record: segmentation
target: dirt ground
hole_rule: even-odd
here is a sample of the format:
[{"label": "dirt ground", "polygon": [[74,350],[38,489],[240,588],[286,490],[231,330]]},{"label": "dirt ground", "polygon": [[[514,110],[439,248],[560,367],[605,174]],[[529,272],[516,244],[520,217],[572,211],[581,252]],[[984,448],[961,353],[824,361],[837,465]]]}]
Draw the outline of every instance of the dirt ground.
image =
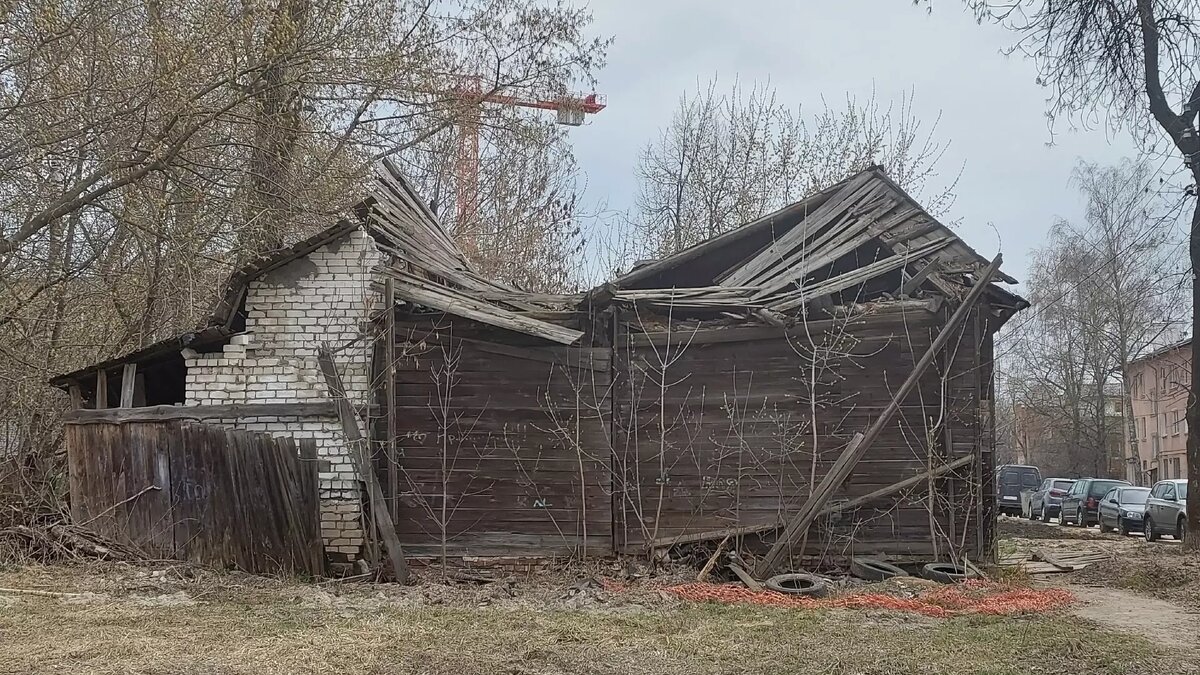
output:
[{"label": "dirt ground", "polygon": [[[619,568],[595,567],[486,583],[446,583],[432,579],[410,587],[356,583],[306,583],[200,570],[186,566],[152,568],[113,564],[0,567],[0,673],[123,673],[196,675],[246,673],[629,673],[633,674],[790,672],[852,674],[936,673],[1026,674],[1030,673],[1189,674],[1197,618],[1184,607],[1127,584],[1136,574],[1122,565],[1120,551],[1141,549],[1139,543],[1096,536],[1094,540],[1113,548],[1115,565],[1021,582],[1068,586],[1080,601],[1068,610],[1010,616],[963,616],[939,619],[881,610],[804,610],[682,602],[662,589],[689,578],[695,572],[625,580]],[[1058,539],[1052,526],[1003,523],[1007,548],[1094,545],[1093,536],[1080,531]],[[1144,554],[1169,566],[1174,547],[1167,543]],[[914,592],[911,584],[870,589],[900,595]]]},{"label": "dirt ground", "polygon": [[999,523],[1001,539],[999,545],[1001,555],[1045,549],[1050,552],[1063,551],[1071,552],[1092,551],[1107,554],[1107,559],[1071,573],[1059,575],[1045,575],[1045,582],[1085,587],[1104,587],[1129,591],[1139,596],[1149,596],[1163,600],[1190,612],[1200,614],[1200,555],[1183,553],[1179,542],[1167,539],[1148,544],[1137,534],[1122,536],[1116,533],[1100,533],[1096,527],[1084,529],[1002,517]]}]

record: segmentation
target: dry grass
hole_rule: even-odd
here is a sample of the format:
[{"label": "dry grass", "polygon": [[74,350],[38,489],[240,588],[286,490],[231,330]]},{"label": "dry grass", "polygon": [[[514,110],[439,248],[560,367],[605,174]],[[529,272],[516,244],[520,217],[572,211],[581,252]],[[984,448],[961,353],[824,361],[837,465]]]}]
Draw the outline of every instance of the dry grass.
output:
[{"label": "dry grass", "polygon": [[319,587],[239,576],[169,574],[154,578],[135,568],[24,568],[0,572],[0,587],[42,588],[83,594],[64,598],[0,594],[0,673],[172,673],[185,675],[219,673],[751,673],[765,672],[872,673],[984,673],[1024,675],[1030,672],[1178,673],[1177,665],[1139,638],[1113,635],[1094,625],[1048,616],[936,620],[876,612],[808,612],[765,608],[683,604],[663,597],[648,583],[621,594],[570,585],[570,580],[523,580],[480,587],[429,585],[403,589],[389,586]]},{"label": "dry grass", "polygon": [[1123,536],[1110,532],[1101,533],[1095,528],[1061,527],[1011,519],[1003,519],[998,522],[1001,539],[998,544],[1001,555],[1018,552],[1027,554],[1040,548],[1053,552],[1086,550],[1107,553],[1109,559],[1063,576],[1061,580],[1070,583],[1126,589],[1171,602],[1191,611],[1200,612],[1200,554],[1184,553],[1179,543],[1169,539],[1149,544],[1138,536]]},{"label": "dry grass", "polygon": [[1173,603],[1193,612],[1200,612],[1200,554],[1184,553],[1179,546],[1167,547],[1161,544],[1149,544],[1141,543],[1131,552],[1092,566],[1073,574],[1072,582],[1121,588],[1147,594]]}]

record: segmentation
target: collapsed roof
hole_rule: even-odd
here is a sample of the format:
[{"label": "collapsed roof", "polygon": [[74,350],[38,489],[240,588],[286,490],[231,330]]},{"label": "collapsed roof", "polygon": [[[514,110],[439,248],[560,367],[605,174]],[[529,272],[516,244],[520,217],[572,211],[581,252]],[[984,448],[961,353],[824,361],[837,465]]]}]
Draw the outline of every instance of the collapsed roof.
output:
[{"label": "collapsed roof", "polygon": [[[369,232],[391,262],[376,270],[392,283],[397,300],[566,344],[574,344],[584,333],[537,317],[548,312],[616,304],[638,304],[699,312],[741,313],[748,317],[770,313],[782,319],[818,308],[932,292],[946,297],[961,298],[988,261],[927,212],[876,166],[779,210],[662,259],[645,264],[583,295],[536,294],[481,276],[393,162],[385,159],[377,166],[369,198],[356,207],[358,222],[346,220],[288,247],[264,254],[233,272],[223,295],[200,328],[51,380],[57,387],[122,363],[159,358],[187,346],[210,346],[225,342],[231,334],[250,282],[362,227]],[[993,283],[985,296],[1001,323],[1029,303]],[[1011,285],[1017,281],[1001,272],[995,278]]]},{"label": "collapsed roof", "polygon": [[[932,216],[877,167],[871,167],[847,180],[782,209],[655,262],[643,265],[605,285],[613,299],[684,308],[737,308],[789,314],[814,306],[843,304],[931,291],[950,298],[961,298],[977,274],[990,263]],[[1007,316],[1028,305],[1024,300],[992,283],[987,297]],[[1000,271],[995,278],[1012,285],[1016,280]]]}]

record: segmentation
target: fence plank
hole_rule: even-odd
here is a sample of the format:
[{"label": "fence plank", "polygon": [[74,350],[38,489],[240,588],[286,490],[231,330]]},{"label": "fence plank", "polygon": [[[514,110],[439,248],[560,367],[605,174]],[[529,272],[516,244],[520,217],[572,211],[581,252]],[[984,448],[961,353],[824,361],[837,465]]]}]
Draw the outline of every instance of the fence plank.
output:
[{"label": "fence plank", "polygon": [[251,572],[279,572],[318,575],[324,573],[324,555],[320,536],[315,444],[307,444],[308,460],[302,459],[294,441],[207,424],[169,420],[119,423],[83,422],[67,427],[66,434],[73,518],[118,541],[140,547],[148,553],[219,567],[235,566]]}]

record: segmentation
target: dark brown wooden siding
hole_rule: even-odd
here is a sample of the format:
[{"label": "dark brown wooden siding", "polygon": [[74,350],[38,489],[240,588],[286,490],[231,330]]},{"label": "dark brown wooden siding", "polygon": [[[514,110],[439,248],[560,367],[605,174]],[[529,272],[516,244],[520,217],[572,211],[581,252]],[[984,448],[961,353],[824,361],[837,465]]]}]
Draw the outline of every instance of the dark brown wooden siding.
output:
[{"label": "dark brown wooden siding", "polygon": [[[570,555],[580,553],[586,529],[588,554],[643,551],[655,541],[734,527],[777,523],[795,511],[837,458],[855,432],[863,430],[884,409],[947,316],[908,303],[847,320],[818,322],[789,330],[750,324],[698,329],[683,322],[646,326],[631,312],[616,317],[615,348],[607,347],[608,327],[586,335],[583,347],[567,348],[457,319],[406,319],[398,324],[395,406],[398,460],[391,464],[377,453],[405,550],[420,556]],[[810,533],[807,552],[834,555],[869,552],[946,557],[951,550],[978,558],[993,519],[983,483],[991,471],[991,433],[980,420],[990,419],[990,330],[979,319],[967,322],[833,500],[849,500],[966,455],[981,459],[934,484],[934,499],[923,489],[886,497],[818,521]]]},{"label": "dark brown wooden siding", "polygon": [[[844,323],[823,324],[810,334],[804,331],[715,329],[696,332],[679,325],[668,339],[661,330],[653,345],[638,337],[621,339],[616,369],[623,374],[614,390],[619,463],[626,478],[619,516],[625,523],[623,549],[636,550],[650,540],[734,527],[776,523],[798,507],[815,481],[819,482],[855,432],[865,429],[890,401],[893,393],[929,345],[942,316],[921,310],[863,317]],[[943,391],[940,373],[931,369],[835,497],[834,502],[859,496],[927,470],[930,450],[951,459],[977,452],[978,375],[970,323],[964,337],[945,354],[951,372]],[[918,555],[945,554],[950,543],[974,556],[976,494],[969,480],[938,480],[932,510],[923,490],[900,498],[888,497],[820,522],[809,535],[808,552],[838,554],[875,551]]]},{"label": "dark brown wooden siding", "polygon": [[568,348],[459,320],[438,319],[401,321],[397,327],[395,410],[398,433],[393,498],[397,530],[408,554],[466,556],[530,555],[539,556],[583,554],[600,555],[612,552],[611,474],[607,414],[611,350],[604,348]]}]

